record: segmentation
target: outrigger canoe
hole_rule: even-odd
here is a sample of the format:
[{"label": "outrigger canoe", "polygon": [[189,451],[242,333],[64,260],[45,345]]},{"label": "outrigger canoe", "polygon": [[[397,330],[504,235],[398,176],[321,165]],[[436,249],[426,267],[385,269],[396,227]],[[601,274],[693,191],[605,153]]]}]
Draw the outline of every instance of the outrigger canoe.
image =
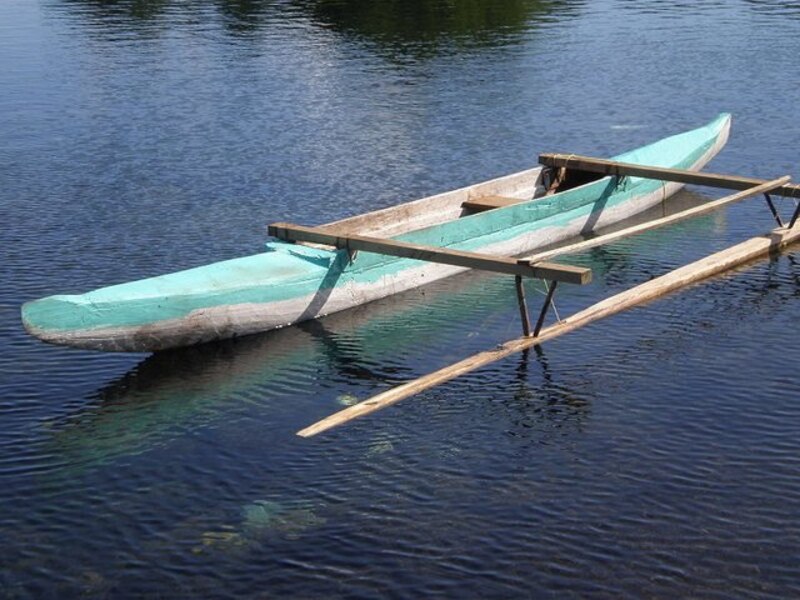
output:
[{"label": "outrigger canoe", "polygon": [[[46,342],[107,351],[149,352],[261,332],[324,316],[435,281],[466,270],[462,267],[337,248],[270,240],[264,252],[169,274],[103,288],[79,295],[56,295],[26,303],[21,309],[25,330]],[[559,181],[548,168],[538,167],[464,188],[319,226],[314,229],[343,236],[358,235],[503,257],[520,256],[614,224],[665,201],[684,185],[642,178],[599,175]],[[620,162],[698,171],[725,146],[730,130],[730,115],[722,114],[709,124],[613,157]]]}]

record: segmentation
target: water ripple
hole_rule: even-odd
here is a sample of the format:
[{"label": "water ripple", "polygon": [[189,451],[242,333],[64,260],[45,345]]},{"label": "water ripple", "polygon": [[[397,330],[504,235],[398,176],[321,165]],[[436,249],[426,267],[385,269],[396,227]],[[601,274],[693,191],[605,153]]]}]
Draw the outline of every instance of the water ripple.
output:
[{"label": "water ripple", "polygon": [[[21,303],[47,294],[76,292],[259,251],[269,221],[323,222],[528,167],[539,150],[612,154],[696,125],[725,109],[735,113],[733,136],[713,170],[773,177],[797,168],[791,82],[798,77],[798,10],[789,2],[642,3],[625,1],[361,2],[346,0],[224,2],[48,0],[0,2],[0,134],[0,240],[4,252],[0,277],[0,586],[10,597],[398,597],[797,597],[800,484],[800,389],[795,373],[800,277],[798,250],[752,264],[492,365],[310,441],[293,432],[347,405],[520,334],[512,281],[483,273],[459,277],[299,327],[152,356],[99,354],[45,346],[25,335],[18,318]],[[556,304],[563,315],[772,227],[760,198],[720,213],[595,249],[567,261],[593,268],[593,285],[560,289]],[[674,198],[674,206],[693,206],[721,193],[695,189]]]}]

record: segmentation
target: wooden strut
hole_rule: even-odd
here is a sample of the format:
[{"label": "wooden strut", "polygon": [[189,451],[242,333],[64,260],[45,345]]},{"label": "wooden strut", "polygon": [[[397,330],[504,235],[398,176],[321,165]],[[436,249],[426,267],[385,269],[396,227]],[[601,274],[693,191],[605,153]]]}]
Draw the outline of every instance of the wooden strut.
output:
[{"label": "wooden strut", "polygon": [[546,297],[537,320],[536,326],[532,330],[524,291],[523,280],[521,276],[515,276],[515,282],[518,302],[522,324],[523,334],[526,337],[537,337],[542,328],[547,313],[552,303],[558,281],[551,281],[549,285],[545,282],[547,289]]},{"label": "wooden strut", "polygon": [[521,276],[517,275],[515,278],[515,283],[520,314],[524,336],[527,337],[531,335],[531,326],[524,292],[523,279]]},{"label": "wooden strut", "polygon": [[533,333],[533,337],[539,337],[547,313],[553,301],[553,297],[558,283],[557,281],[552,281],[549,286],[544,303],[543,305]]},{"label": "wooden strut", "polygon": [[764,193],[764,196],[769,209],[777,223],[778,227],[783,227],[784,225],[780,216],[773,202],[769,193]]},{"label": "wooden strut", "polygon": [[800,216],[800,202],[797,202],[797,204],[795,210],[788,226],[789,229],[792,229]]}]

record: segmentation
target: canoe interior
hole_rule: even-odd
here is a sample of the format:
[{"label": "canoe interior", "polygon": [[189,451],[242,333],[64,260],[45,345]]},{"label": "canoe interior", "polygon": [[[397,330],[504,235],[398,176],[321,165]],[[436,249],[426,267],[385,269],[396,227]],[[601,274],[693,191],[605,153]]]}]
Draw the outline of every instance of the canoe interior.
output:
[{"label": "canoe interior", "polygon": [[545,195],[545,189],[542,183],[543,167],[536,167],[530,169],[484,182],[363,214],[335,221],[319,226],[324,230],[341,234],[355,234],[389,238],[454,220],[471,213],[461,205],[467,201],[486,196],[501,196],[523,200],[529,200]]}]

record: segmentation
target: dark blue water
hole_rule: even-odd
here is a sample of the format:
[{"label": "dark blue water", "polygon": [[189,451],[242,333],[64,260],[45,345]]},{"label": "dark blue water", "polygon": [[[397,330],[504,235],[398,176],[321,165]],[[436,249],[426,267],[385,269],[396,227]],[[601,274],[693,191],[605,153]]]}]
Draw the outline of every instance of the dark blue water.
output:
[{"label": "dark blue water", "polygon": [[[427,597],[795,597],[800,595],[800,302],[800,253],[792,250],[560,339],[527,356],[510,358],[310,441],[293,432],[354,401],[519,335],[513,283],[502,277],[467,275],[313,323],[251,338],[157,355],[109,355],[47,346],[25,336],[18,318],[21,302],[53,293],[76,292],[258,251],[269,221],[320,223],[529,167],[541,150],[609,155],[704,123],[723,110],[734,113],[733,137],[713,169],[769,177],[799,172],[800,11],[793,2],[743,1],[686,4],[615,1],[465,1],[3,0],[0,11],[0,597],[126,597],[412,598]],[[757,198],[724,212],[608,246],[569,260],[594,268],[595,284],[560,291],[557,304],[561,315],[772,227],[769,214]],[[719,193],[696,188],[675,201],[696,203]]]}]

